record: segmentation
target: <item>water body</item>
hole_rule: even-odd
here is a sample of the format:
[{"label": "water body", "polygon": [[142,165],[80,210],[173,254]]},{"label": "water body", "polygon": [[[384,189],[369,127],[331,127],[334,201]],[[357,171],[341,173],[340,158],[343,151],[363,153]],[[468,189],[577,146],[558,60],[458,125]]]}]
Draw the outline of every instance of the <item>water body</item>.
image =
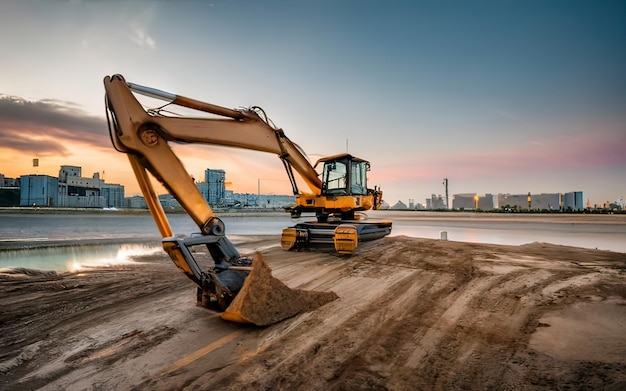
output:
[{"label": "water body", "polygon": [[516,245],[538,242],[550,243],[570,246],[621,252],[626,252],[626,224],[597,224],[545,222],[467,221],[432,221],[426,222],[394,221],[392,235],[404,235],[408,236],[439,239],[441,231],[445,231],[449,240],[465,242]]},{"label": "water body", "polygon": [[162,253],[161,246],[138,244],[105,244],[103,245],[71,246],[8,250],[0,252],[0,268],[5,268],[21,267],[31,269],[62,271],[78,271],[90,268],[135,263],[134,257]]},{"label": "water body", "polygon": [[[130,262],[138,255],[157,253],[161,250],[159,232],[149,214],[132,215],[113,213],[26,214],[0,214],[0,268],[15,267],[62,271]],[[456,241],[515,245],[536,242],[542,242],[622,252],[626,253],[626,216],[610,216],[570,217],[561,215],[549,216],[521,216],[439,213],[395,212],[377,211],[368,213],[370,218],[393,219],[392,236],[401,235],[426,238],[439,239],[442,231],[446,232],[448,239]],[[230,236],[263,234],[280,235],[283,228],[311,218],[292,219],[286,214],[273,214],[265,216],[254,216],[246,215],[221,217],[226,226],[226,234]],[[185,214],[167,215],[175,235],[188,235],[199,230],[193,221]]]}]

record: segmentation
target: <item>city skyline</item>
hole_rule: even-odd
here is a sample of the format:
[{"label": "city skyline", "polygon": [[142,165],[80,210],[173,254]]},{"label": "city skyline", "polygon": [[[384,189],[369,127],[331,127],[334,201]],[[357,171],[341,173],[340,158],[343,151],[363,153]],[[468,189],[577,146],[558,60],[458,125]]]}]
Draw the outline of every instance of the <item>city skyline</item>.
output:
[{"label": "city skyline", "polygon": [[[129,81],[228,107],[261,105],[276,124],[314,159],[346,151],[371,161],[370,186],[380,185],[390,206],[399,200],[426,199],[433,193],[443,193],[442,178],[450,178],[450,193],[527,193],[583,191],[593,205],[616,200],[626,192],[626,50],[626,2],[552,1],[543,2],[505,3],[487,1],[399,2],[383,5],[371,2],[317,2],[252,4],[236,1],[226,3],[137,1],[133,2],[33,2],[7,1],[0,5],[0,70],[4,76],[0,86],[0,173],[12,178],[32,171],[32,158],[39,158],[38,174],[55,175],[60,165],[79,165],[87,172],[104,172],[107,182],[124,184],[129,195],[140,193],[126,158],[111,147],[104,111],[103,76],[120,73]],[[226,148],[175,145],[175,149],[193,176],[199,178],[206,167],[227,170],[232,191],[256,193],[260,182],[263,193],[290,194],[290,186],[279,159],[272,155]]]},{"label": "city skyline", "polygon": [[[482,195],[475,193],[453,193],[449,194],[450,202],[449,208],[454,209],[459,209],[454,206],[455,198],[471,196],[475,201],[476,197],[482,202],[486,198],[492,198],[497,209],[503,207],[498,200],[503,196],[522,197],[523,200],[532,193],[523,193],[513,194],[509,192],[486,193]],[[196,183],[207,198],[208,189],[202,190],[201,185],[208,183],[219,183],[225,186],[230,182],[226,180],[226,172],[221,169],[210,169],[206,168],[203,179],[194,179]],[[59,170],[59,176],[63,172],[70,170],[78,173],[81,180],[92,180],[100,181],[104,184],[111,186],[121,186],[123,190],[127,187],[124,184],[107,182],[100,172],[94,172],[91,177],[81,175],[82,166],[62,165]],[[434,198],[438,198],[441,205],[446,205],[446,196],[439,193],[431,193],[431,197],[424,199],[423,203],[419,201],[415,204],[415,209],[420,209],[424,207],[428,209],[438,209],[446,207],[444,206],[437,206],[427,207],[430,201],[434,202]],[[270,195],[281,196],[294,196],[291,194],[276,194],[272,192],[266,193],[261,191],[260,180],[258,180],[257,187],[257,192],[239,192],[228,189],[224,189],[239,194],[256,194],[265,196]],[[548,193],[544,192],[531,194],[533,197],[550,195],[553,196],[558,195],[563,196],[569,193],[580,193],[581,197],[585,193],[581,191],[560,191],[556,193]],[[409,197],[408,199],[391,202],[384,200],[388,207],[401,203],[407,205],[413,204],[415,199]],[[44,175],[56,178],[60,177],[47,174],[23,174],[16,178],[7,177],[1,171],[0,174],[6,180],[15,179],[19,180],[20,176],[31,176]],[[608,200],[602,204],[590,204],[594,208],[599,207],[601,208],[613,202]],[[132,194],[125,194],[125,198],[130,198],[144,195],[140,192]],[[615,201],[621,208],[623,200],[622,197]],[[170,194],[165,189],[161,189],[160,195]],[[558,202],[553,204],[551,210],[562,203]],[[32,164],[39,163],[38,159],[34,158]],[[220,179],[215,179],[216,173],[220,175]],[[209,179],[207,175],[211,175],[213,179]],[[217,193],[211,197],[218,197]],[[492,207],[481,209],[494,209]],[[581,200],[580,205],[584,204]]]}]

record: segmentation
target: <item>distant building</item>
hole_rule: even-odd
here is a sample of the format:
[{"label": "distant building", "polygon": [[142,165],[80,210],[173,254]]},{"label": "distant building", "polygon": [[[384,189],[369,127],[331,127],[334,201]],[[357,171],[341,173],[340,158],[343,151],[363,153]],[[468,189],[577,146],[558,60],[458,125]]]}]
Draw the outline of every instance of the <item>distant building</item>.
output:
[{"label": "distant building", "polygon": [[182,206],[180,204],[172,195],[168,194],[162,194],[157,196],[161,205],[165,212],[166,211],[171,211],[182,210]]},{"label": "distant building", "polygon": [[65,165],[60,168],[58,180],[58,206],[63,207],[74,207],[97,208],[102,208],[106,206],[103,198],[101,194],[101,189],[104,183],[100,178],[98,173],[94,173],[92,178],[85,178],[81,176],[82,167]]},{"label": "distant building", "polygon": [[542,193],[540,194],[519,194],[515,195],[507,194],[498,194],[498,204],[500,209],[508,209],[506,208],[521,210],[560,210],[561,206],[561,193]]},{"label": "distant building", "polygon": [[101,194],[104,203],[104,207],[109,207],[122,208],[126,207],[125,195],[124,191],[124,186],[119,184],[109,184],[103,183],[101,189]]},{"label": "distant building", "polygon": [[483,196],[479,196],[475,193],[463,193],[459,194],[453,194],[453,209],[467,209],[494,210],[494,199],[493,195],[488,193]]},{"label": "distant building", "polygon": [[225,190],[224,197],[224,206],[227,207],[231,207],[235,206],[235,202],[234,193],[232,190]]},{"label": "distant building", "polygon": [[[226,191],[228,203],[224,204],[223,208],[238,208],[242,207],[251,208],[274,209],[281,209],[286,207],[295,205],[295,200],[294,196],[284,195],[261,195],[250,193],[234,193],[231,191]],[[171,194],[162,194],[157,196],[162,207],[166,212],[173,211],[179,211],[183,209],[179,202]],[[147,205],[144,197],[138,195],[125,198],[125,207],[135,209],[147,209]]]},{"label": "distant building", "polygon": [[235,193],[227,191],[228,196],[224,205],[224,207],[246,207],[268,209],[283,209],[287,207],[295,206],[295,195],[289,195],[260,194],[248,193]]},{"label": "distant building", "polygon": [[58,202],[57,198],[58,192],[58,179],[48,175],[26,175],[20,177],[20,206],[46,206],[48,207],[57,206]]},{"label": "distant building", "polygon": [[257,196],[258,207],[271,209],[284,208],[290,206],[295,206],[295,196],[291,195],[275,195],[271,194],[267,195],[262,194]]},{"label": "distant building", "polygon": [[494,208],[494,197],[491,193],[486,193],[484,196],[479,198],[478,204],[478,208],[482,210],[493,210]]},{"label": "distant building", "polygon": [[282,208],[295,205],[295,199],[293,195],[273,195],[246,193],[235,193],[225,188],[226,183],[225,178],[226,174],[224,170],[220,169],[205,169],[205,175],[204,182],[198,182],[196,185],[203,196],[212,208],[252,207],[253,208]]},{"label": "distant building", "polygon": [[204,197],[212,207],[220,207],[224,206],[225,200],[225,171],[221,169],[205,169],[205,179],[204,183],[199,183],[198,186]]},{"label": "distant building", "polygon": [[563,210],[581,211],[585,209],[583,202],[583,191],[575,191],[573,192],[568,192],[563,195]]},{"label": "distant building", "polygon": [[408,209],[406,204],[399,200],[398,202],[391,207],[391,209],[396,209],[401,210]]},{"label": "distant building", "polygon": [[[531,195],[531,210],[560,210],[562,202],[562,195],[559,193],[543,193]],[[582,204],[582,198],[581,201]]]},{"label": "distant building", "polygon": [[459,194],[453,194],[452,205],[453,209],[476,209],[476,197],[477,197],[476,193],[463,193]]},{"label": "distant building", "polygon": [[257,193],[233,193],[234,201],[234,206],[237,207],[247,207],[245,208],[251,207],[253,208],[259,206],[258,197]]},{"label": "distant building", "polygon": [[442,196],[438,195],[432,194],[430,199],[426,199],[426,208],[429,209],[447,209],[446,207],[446,203]]},{"label": "distant building", "polygon": [[0,174],[0,188],[19,188],[20,186],[20,182],[19,178],[8,178],[3,175],[5,174]]},{"label": "distant building", "polygon": [[8,178],[0,177],[0,189],[3,182],[20,186],[19,206],[26,206],[75,207],[93,208],[114,207],[126,207],[126,202],[124,198],[124,186],[117,184],[107,184],[100,178],[99,173],[94,173],[91,178],[82,177],[82,167],[66,165],[60,167],[58,178],[46,175],[26,175],[17,180]]},{"label": "distant building", "polygon": [[125,198],[125,207],[135,209],[148,209],[147,204],[144,197],[142,196],[137,195]]},{"label": "distant building", "polygon": [[19,179],[11,178],[7,178],[2,174],[0,174],[0,207],[15,207],[20,205],[20,194]]},{"label": "distant building", "polygon": [[504,209],[517,209],[521,210],[523,209],[527,209],[528,207],[527,195],[523,194],[522,195],[516,194],[518,195],[506,194],[498,194],[498,202],[499,208]]}]

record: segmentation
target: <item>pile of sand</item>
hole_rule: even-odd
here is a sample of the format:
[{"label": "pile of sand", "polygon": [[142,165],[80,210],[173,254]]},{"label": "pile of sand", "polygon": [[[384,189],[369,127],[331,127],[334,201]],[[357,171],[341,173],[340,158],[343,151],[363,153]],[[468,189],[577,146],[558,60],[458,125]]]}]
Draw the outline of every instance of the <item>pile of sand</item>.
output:
[{"label": "pile of sand", "polygon": [[243,323],[252,323],[259,326],[270,325],[304,312],[312,311],[338,298],[337,294],[333,292],[308,291],[290,288],[282,282],[272,276],[271,269],[265,262],[261,253],[256,252],[252,270],[246,279],[242,288],[231,304],[222,315],[222,319]]}]

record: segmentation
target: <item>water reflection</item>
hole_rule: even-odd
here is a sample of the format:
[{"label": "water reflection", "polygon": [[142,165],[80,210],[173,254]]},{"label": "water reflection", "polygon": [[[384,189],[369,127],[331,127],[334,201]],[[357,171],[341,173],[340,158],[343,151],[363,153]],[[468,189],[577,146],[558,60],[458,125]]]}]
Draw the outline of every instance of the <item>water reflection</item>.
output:
[{"label": "water reflection", "polygon": [[95,267],[105,267],[133,263],[133,257],[145,256],[162,253],[162,247],[158,246],[137,244],[119,244],[117,245],[71,246],[12,250],[0,252],[0,268],[11,268],[20,267],[32,269],[49,270],[60,272],[70,271],[74,272]]},{"label": "water reflection", "polygon": [[568,224],[519,222],[514,223],[487,221],[413,221],[399,220],[394,222],[391,236],[403,235],[413,237],[433,239],[440,239],[440,231],[446,231],[448,240],[454,241],[480,243],[512,245],[519,245],[537,242],[620,252],[626,252],[626,224]]}]

